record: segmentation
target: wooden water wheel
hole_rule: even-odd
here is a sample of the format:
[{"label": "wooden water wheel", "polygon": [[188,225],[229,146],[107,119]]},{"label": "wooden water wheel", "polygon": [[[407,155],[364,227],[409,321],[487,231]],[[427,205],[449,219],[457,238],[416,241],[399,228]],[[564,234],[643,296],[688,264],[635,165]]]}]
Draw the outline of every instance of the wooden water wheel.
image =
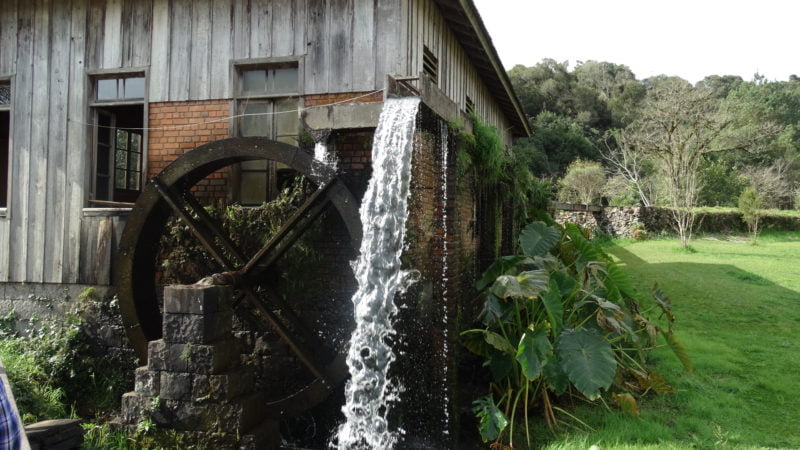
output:
[{"label": "wooden water wheel", "polygon": [[[147,360],[147,342],[161,338],[162,330],[156,279],[159,239],[171,217],[177,217],[191,232],[205,250],[225,272],[222,277],[234,285],[237,293],[235,312],[251,326],[270,330],[285,342],[299,365],[307,374],[308,383],[271,401],[264,414],[284,417],[298,414],[323,401],[334,386],[342,382],[348,373],[342,349],[325,348],[317,333],[299,318],[294,308],[263,283],[263,277],[316,221],[328,210],[337,212],[355,249],[361,238],[361,225],[358,212],[358,202],[334,172],[316,161],[306,152],[296,147],[263,138],[232,138],[203,145],[179,157],[148,183],[136,202],[121,238],[115,281],[124,325],[131,344],[143,362]],[[208,213],[193,193],[193,187],[210,174],[228,166],[252,160],[272,160],[289,167],[312,182],[317,188],[270,239],[256,252],[248,255],[225,233],[220,223]]]}]

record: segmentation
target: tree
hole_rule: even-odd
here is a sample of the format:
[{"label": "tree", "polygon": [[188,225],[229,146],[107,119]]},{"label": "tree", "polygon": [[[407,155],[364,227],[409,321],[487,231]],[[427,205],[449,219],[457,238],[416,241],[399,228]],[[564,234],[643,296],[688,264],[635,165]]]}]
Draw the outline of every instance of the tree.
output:
[{"label": "tree", "polygon": [[699,170],[706,154],[722,149],[714,144],[731,122],[719,115],[719,104],[708,90],[694,88],[684,80],[671,78],[656,80],[639,118],[621,133],[622,141],[658,161],[665,178],[667,199],[682,246],[686,248],[691,237],[695,221],[695,213],[693,209],[697,202],[699,190]]},{"label": "tree", "polygon": [[606,183],[606,176],[600,163],[578,159],[568,166],[566,176],[561,180],[562,190],[562,199],[569,201],[576,201],[583,204],[590,204],[599,198]]},{"label": "tree", "polygon": [[745,190],[739,198],[738,206],[744,220],[747,224],[752,237],[753,244],[756,244],[759,231],[759,221],[761,214],[761,209],[763,205],[762,198],[754,188],[750,187]]},{"label": "tree", "polygon": [[710,90],[715,98],[722,99],[728,97],[729,93],[739,87],[743,83],[743,79],[740,76],[728,75],[721,76],[717,75],[710,75],[697,83],[696,87]]},{"label": "tree", "polygon": [[571,162],[577,159],[600,160],[600,156],[596,145],[587,135],[585,129],[579,124],[567,117],[548,112],[544,112],[538,115],[533,122],[533,135],[528,141],[545,156],[544,167],[537,167],[533,172],[539,176],[561,177]]},{"label": "tree", "polygon": [[653,172],[653,165],[641,147],[632,144],[628,141],[629,137],[618,130],[612,130],[605,136],[604,147],[600,149],[600,154],[609,166],[613,174],[624,178],[634,186],[638,195],[641,205],[650,206],[653,192],[653,187],[647,176]]}]

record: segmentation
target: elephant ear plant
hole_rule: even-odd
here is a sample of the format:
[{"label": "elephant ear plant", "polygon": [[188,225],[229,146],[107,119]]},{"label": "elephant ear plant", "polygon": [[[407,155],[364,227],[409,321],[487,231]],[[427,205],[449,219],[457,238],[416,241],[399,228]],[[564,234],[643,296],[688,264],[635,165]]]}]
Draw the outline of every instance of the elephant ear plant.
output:
[{"label": "elephant ear plant", "polygon": [[[482,326],[462,333],[464,345],[471,351],[483,357],[492,377],[489,394],[475,401],[473,410],[480,421],[479,428],[484,441],[508,442],[512,446],[515,415],[520,411],[524,414],[526,434],[529,446],[528,410],[540,406],[551,430],[559,423],[556,412],[578,420],[556,405],[558,399],[568,396],[603,402],[604,391],[625,412],[638,416],[637,398],[650,392],[669,393],[672,389],[663,378],[645,366],[647,352],[657,345],[659,335],[663,336],[688,371],[692,371],[691,360],[674,335],[672,328],[674,319],[668,298],[656,287],[648,311],[643,310],[635,298],[628,277],[596,243],[587,239],[585,231],[573,224],[561,225],[535,222],[521,230],[519,241],[521,255],[501,257],[486,270],[476,286],[485,300],[479,319]],[[649,311],[661,312],[663,326],[647,317]]]}]

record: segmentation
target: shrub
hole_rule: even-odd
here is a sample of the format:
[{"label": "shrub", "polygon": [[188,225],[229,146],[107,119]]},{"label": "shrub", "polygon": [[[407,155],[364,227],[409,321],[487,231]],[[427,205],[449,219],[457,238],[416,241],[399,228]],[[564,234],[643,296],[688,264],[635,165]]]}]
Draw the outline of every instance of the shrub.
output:
[{"label": "shrub", "polygon": [[761,209],[763,206],[763,198],[758,194],[754,188],[747,188],[741,195],[738,202],[743,221],[747,223],[749,231],[752,236],[753,244],[757,241],[759,230],[759,222],[761,215]]},{"label": "shrub", "polygon": [[566,175],[561,180],[562,189],[561,194],[561,199],[565,201],[577,202],[585,204],[590,204],[597,200],[600,196],[606,183],[605,174],[600,164],[596,162],[582,160],[578,159],[569,165]]},{"label": "shrub", "polygon": [[63,418],[73,413],[90,415],[118,406],[122,394],[133,386],[131,363],[123,360],[121,355],[100,354],[93,348],[87,333],[85,317],[98,313],[98,309],[107,307],[94,298],[84,297],[79,307],[67,313],[62,322],[41,322],[35,319],[30,320],[24,333],[16,333],[7,320],[0,334],[0,356],[5,366],[23,422],[28,423],[49,419]]},{"label": "shrub", "polygon": [[[672,331],[673,316],[669,300],[655,287],[653,294],[653,306],[645,311],[634,297],[630,282],[625,274],[597,244],[587,239],[584,230],[570,223],[563,227],[536,222],[525,227],[519,237],[521,255],[502,257],[488,268],[476,285],[486,301],[479,316],[480,326],[462,333],[464,345],[471,351],[483,357],[492,377],[489,393],[475,401],[473,410],[480,421],[480,432],[484,441],[502,441],[507,430],[509,445],[513,447],[513,426],[519,409],[526,418],[530,404],[541,404],[548,425],[552,428],[561,422],[555,417],[557,412],[567,413],[554,403],[559,396],[577,396],[590,401],[599,400],[607,391],[615,404],[628,413],[638,415],[637,398],[648,392],[669,393],[672,389],[661,376],[645,366],[646,353],[655,346],[659,335],[663,337],[687,369],[691,371],[691,361]],[[649,310],[655,310],[667,318],[666,327],[646,317]]]}]

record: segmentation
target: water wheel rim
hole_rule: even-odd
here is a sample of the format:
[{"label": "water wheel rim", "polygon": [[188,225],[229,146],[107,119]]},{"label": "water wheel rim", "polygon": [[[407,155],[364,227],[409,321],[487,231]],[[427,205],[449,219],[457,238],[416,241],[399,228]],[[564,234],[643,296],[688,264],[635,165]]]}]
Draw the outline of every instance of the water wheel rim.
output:
[{"label": "water wheel rim", "polygon": [[[142,191],[128,219],[120,241],[115,273],[115,283],[124,326],[129,342],[143,363],[147,361],[147,342],[161,338],[161,322],[155,278],[155,264],[158,242],[153,236],[160,236],[172,211],[159,190],[163,188],[187,191],[205,177],[224,167],[246,161],[267,159],[282,163],[308,178],[318,186],[332,186],[324,194],[343,221],[354,247],[358,248],[361,237],[361,224],[358,210],[359,204],[352,194],[328,167],[314,160],[312,156],[297,147],[259,137],[222,139],[200,146],[180,156],[159,173]],[[324,377],[319,377],[304,389],[270,404],[277,415],[293,414],[301,411],[325,397],[333,384],[337,384],[345,378],[347,373],[343,355],[339,354],[324,367]]]}]

